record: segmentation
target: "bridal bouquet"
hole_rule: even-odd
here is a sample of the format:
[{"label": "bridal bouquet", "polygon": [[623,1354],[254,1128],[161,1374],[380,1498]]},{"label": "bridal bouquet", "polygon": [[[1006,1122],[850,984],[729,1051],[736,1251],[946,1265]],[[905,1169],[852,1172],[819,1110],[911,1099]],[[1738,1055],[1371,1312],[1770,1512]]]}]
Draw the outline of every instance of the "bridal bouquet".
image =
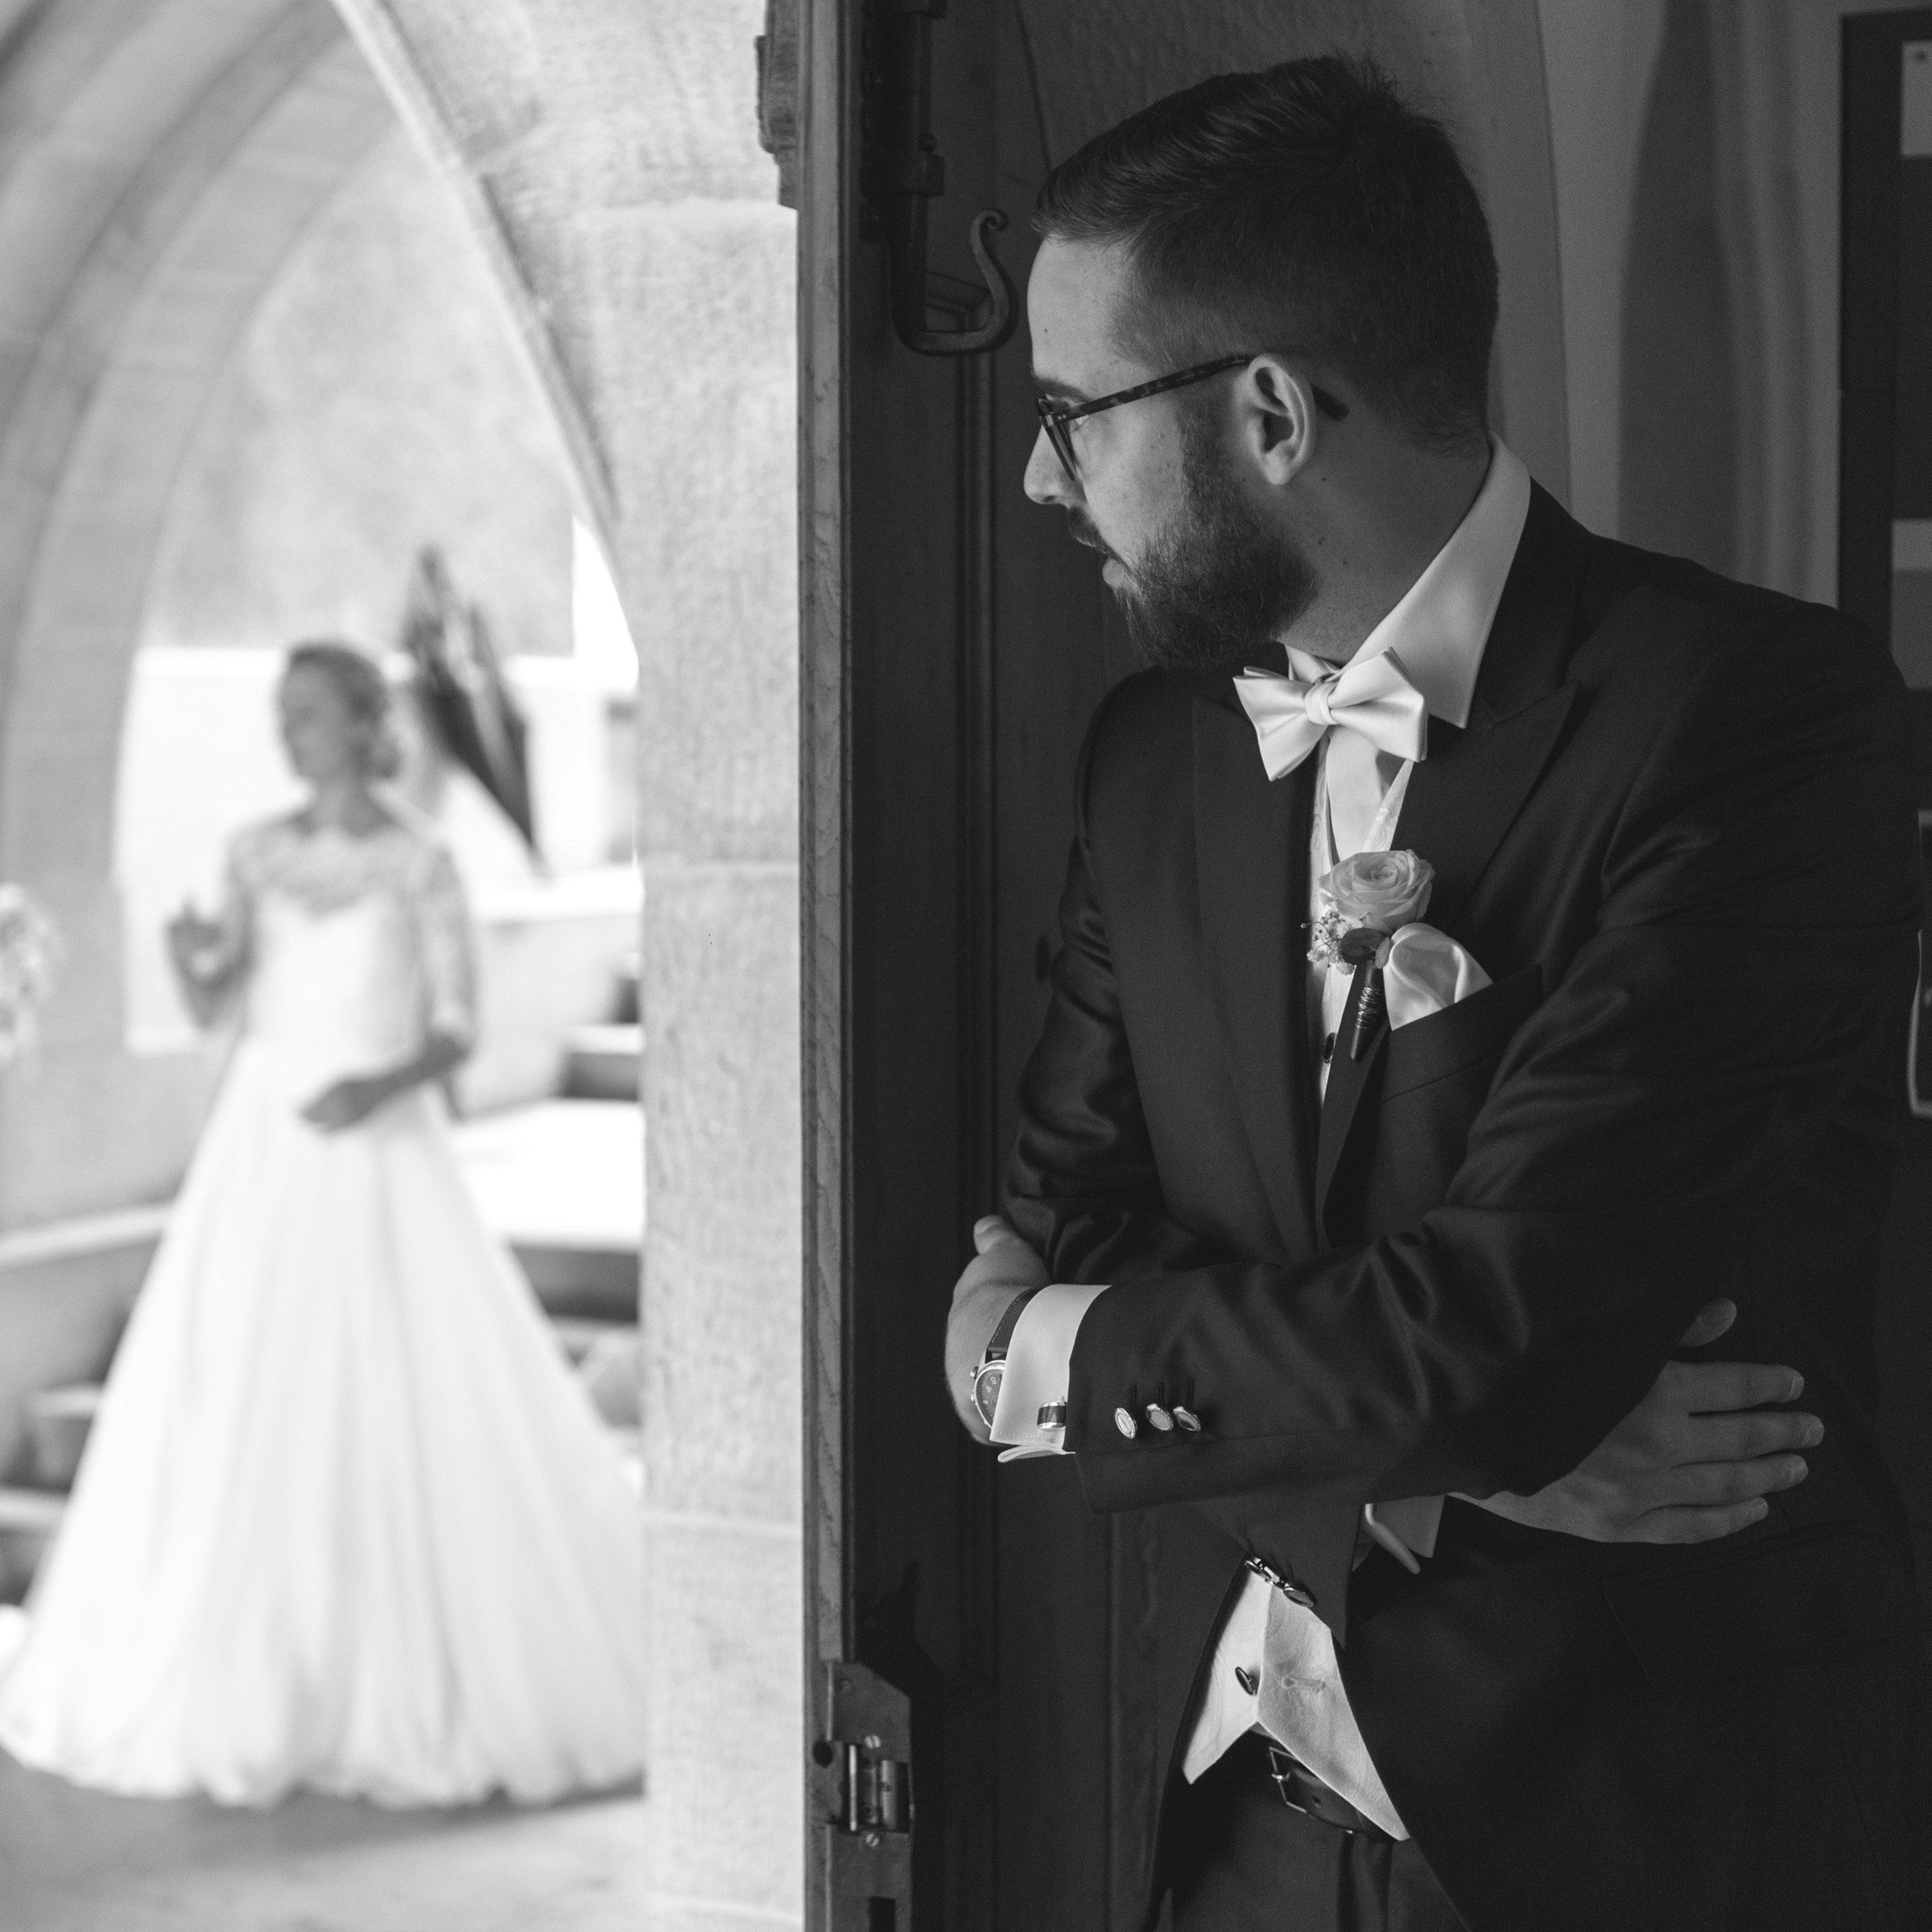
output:
[{"label": "bridal bouquet", "polygon": [[14,884],[0,884],[0,1066],[17,1058],[34,1040],[39,1013],[52,988],[55,969],[64,951],[59,934],[51,918],[23,889]]}]

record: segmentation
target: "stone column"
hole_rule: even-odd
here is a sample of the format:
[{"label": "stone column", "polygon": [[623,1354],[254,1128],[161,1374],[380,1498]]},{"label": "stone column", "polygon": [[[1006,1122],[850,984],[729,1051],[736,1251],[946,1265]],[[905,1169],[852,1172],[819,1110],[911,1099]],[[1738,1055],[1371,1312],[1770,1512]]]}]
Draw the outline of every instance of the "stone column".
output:
[{"label": "stone column", "polygon": [[802,1915],[799,1409],[799,1218],[794,282],[792,217],[776,204],[777,171],[758,147],[753,39],[762,23],[758,0],[690,7],[672,0],[343,0],[342,12],[410,124],[450,172],[494,259],[520,336],[559,414],[591,513],[607,541],[641,658],[639,840],[646,877],[642,984],[648,1205],[643,1265],[650,1706],[646,1741],[649,1925],[663,1930],[798,1923]]}]

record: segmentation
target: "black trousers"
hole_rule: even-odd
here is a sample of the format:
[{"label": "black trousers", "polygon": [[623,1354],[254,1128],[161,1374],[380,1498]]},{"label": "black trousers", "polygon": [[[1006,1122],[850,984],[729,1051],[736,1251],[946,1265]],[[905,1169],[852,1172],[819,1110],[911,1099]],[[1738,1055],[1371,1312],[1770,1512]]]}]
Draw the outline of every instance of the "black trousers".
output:
[{"label": "black trousers", "polygon": [[1344,1832],[1295,1812],[1285,1805],[1251,1753],[1238,1748],[1187,1790],[1176,1826],[1173,1924],[1175,1932],[1466,1932],[1462,1922],[1412,1842],[1389,1843]]}]

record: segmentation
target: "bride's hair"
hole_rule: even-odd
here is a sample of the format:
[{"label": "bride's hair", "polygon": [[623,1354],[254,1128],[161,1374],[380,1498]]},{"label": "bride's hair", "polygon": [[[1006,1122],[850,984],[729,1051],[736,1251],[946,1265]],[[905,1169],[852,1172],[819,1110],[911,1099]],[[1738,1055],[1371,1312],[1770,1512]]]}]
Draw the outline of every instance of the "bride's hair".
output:
[{"label": "bride's hair", "polygon": [[365,728],[365,771],[368,776],[381,779],[393,778],[402,767],[402,746],[394,726],[392,693],[382,668],[362,650],[339,641],[321,640],[299,642],[290,650],[283,670],[284,677],[299,669],[315,670],[330,679],[353,718]]}]

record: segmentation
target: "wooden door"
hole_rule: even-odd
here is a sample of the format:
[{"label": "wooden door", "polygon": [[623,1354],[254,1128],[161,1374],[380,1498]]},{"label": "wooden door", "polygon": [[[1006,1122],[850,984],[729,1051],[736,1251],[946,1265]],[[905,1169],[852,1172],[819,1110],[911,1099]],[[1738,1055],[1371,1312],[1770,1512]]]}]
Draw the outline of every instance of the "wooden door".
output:
[{"label": "wooden door", "polygon": [[[1134,1644],[1145,1533],[1089,1514],[1068,1467],[1000,1472],[954,1422],[938,1373],[948,1295],[977,1216],[993,1207],[1018,1067],[1039,1021],[1080,731],[1121,657],[1091,560],[1020,493],[1034,427],[1024,319],[997,350],[958,355],[903,336],[988,324],[991,306],[966,238],[974,214],[997,207],[1012,218],[995,241],[1022,300],[1032,246],[1025,221],[1045,162],[1011,13],[939,0],[808,0],[801,18],[801,305],[805,687],[803,712],[808,1266],[807,1668],[811,1678],[809,1922],[827,1928],[1101,1927],[1138,1877],[1146,1838],[1120,1788],[1152,1771],[1121,1761],[1108,1690],[1114,1653]],[[929,246],[923,283],[907,237],[923,219]]]},{"label": "wooden door", "polygon": [[[1842,289],[1839,605],[1890,645],[1905,675],[1917,753],[1920,842],[1928,902],[1932,904],[1932,7],[1850,18],[1843,24],[1842,130]],[[1900,1129],[1905,1148],[1880,1285],[1880,1344],[1887,1446],[1913,1518],[1922,1590],[1932,1597],[1932,972],[1921,968]],[[1932,965],[1932,926],[1925,948]]]}]

